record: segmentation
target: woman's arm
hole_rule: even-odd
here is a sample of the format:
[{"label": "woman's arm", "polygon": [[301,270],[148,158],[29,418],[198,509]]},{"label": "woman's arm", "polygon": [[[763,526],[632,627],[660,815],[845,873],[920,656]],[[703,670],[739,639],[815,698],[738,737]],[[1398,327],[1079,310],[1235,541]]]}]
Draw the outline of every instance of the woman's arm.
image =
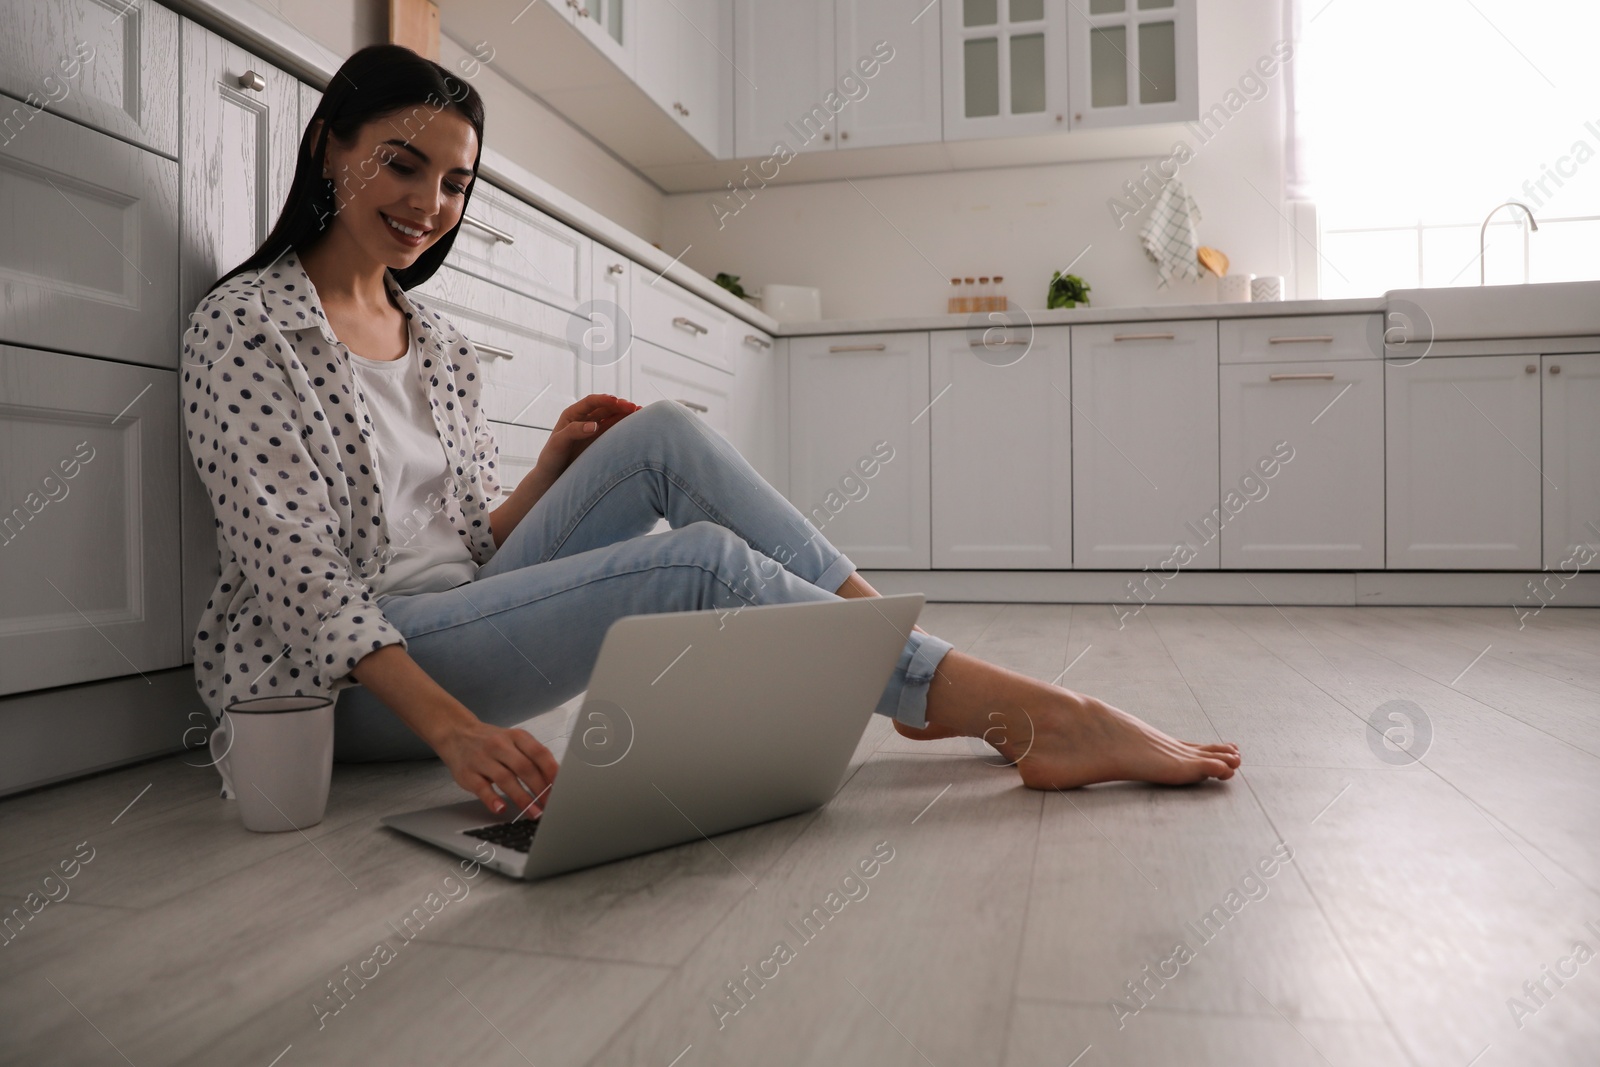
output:
[{"label": "woman's arm", "polygon": [[548,789],[555,779],[558,767],[552,753],[526,730],[497,727],[483,722],[430,677],[400,644],[390,644],[366,654],[350,673],[395,713],[415,733],[440,755],[460,787],[475,795],[497,815],[505,809],[493,789],[496,785],[525,816],[537,817],[542,811]]}]

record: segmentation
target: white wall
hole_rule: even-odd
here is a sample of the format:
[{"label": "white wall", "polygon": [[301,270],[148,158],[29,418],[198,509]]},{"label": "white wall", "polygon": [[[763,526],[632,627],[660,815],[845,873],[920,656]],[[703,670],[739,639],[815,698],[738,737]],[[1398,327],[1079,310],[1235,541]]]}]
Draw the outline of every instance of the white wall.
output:
[{"label": "white wall", "polygon": [[[547,182],[647,240],[659,241],[663,195],[654,185],[615,158],[549,108],[486,67],[472,81],[486,102],[485,141]],[[255,0],[256,6],[280,18],[344,58],[360,47],[388,40],[388,0]],[[442,36],[440,61],[451,70],[469,50]]]},{"label": "white wall", "polygon": [[[950,276],[1004,274],[1012,306],[1043,309],[1050,274],[1090,248],[1071,270],[1089,282],[1094,306],[1188,303],[1214,300],[1214,280],[1157,289],[1156,272],[1137,241],[1139,216],[1119,229],[1107,204],[1151,159],[1065,163],[881,178],[766,186],[720,229],[707,192],[668,196],[663,207],[660,244],[673,255],[691,245],[682,261],[709,277],[722,270],[739,276],[748,290],[770,282],[820,286],[825,318],[942,314]],[[1290,274],[1290,230],[1282,214],[1283,72],[1277,70],[1258,99],[1232,98],[1242,104],[1210,142],[1184,132],[1195,155],[1179,174],[1201,210],[1200,241],[1227,253],[1234,273]],[[1228,100],[1226,95],[1280,39],[1281,0],[1197,0],[1201,112]]]}]

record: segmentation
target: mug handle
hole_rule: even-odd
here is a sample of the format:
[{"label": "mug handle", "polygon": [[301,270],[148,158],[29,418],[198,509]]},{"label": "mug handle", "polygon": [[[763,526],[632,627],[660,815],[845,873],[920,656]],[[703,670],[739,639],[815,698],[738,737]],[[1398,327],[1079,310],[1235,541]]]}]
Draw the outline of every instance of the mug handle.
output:
[{"label": "mug handle", "polygon": [[[228,717],[225,710],[218,725],[211,733],[207,743],[213,759],[213,764],[217,769],[223,780],[222,799],[236,799],[232,777],[227,765],[226,760],[231,743]],[[222,752],[218,751],[219,739],[222,745]]]}]

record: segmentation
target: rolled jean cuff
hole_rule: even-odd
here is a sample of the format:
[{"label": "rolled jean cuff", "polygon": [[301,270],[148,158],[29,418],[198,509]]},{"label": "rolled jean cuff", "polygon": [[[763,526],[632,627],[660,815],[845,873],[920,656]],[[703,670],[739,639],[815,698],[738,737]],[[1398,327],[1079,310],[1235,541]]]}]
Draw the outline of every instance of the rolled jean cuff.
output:
[{"label": "rolled jean cuff", "polygon": [[933,634],[912,631],[875,711],[914,728],[926,727],[927,696],[938,662],[954,647],[951,643]]},{"label": "rolled jean cuff", "polygon": [[819,576],[813,584],[830,592],[836,592],[857,569],[856,565],[845,555],[841,553]]}]

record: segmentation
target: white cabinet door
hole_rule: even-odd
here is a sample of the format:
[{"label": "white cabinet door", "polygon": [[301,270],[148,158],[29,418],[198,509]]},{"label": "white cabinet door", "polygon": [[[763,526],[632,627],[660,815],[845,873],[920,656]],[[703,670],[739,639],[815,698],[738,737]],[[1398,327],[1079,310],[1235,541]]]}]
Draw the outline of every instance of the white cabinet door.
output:
[{"label": "white cabinet door", "polygon": [[796,3],[791,0],[735,0],[732,13],[735,38],[734,62],[740,73],[734,74],[735,157],[768,157],[780,141],[795,152],[833,149],[836,118],[823,102],[834,84],[834,15],[832,3]]},{"label": "white cabinet door", "polygon": [[592,257],[592,300],[589,306],[589,327],[579,335],[578,351],[581,393],[598,392],[627,397],[631,386],[629,363],[634,335],[632,323],[631,298],[633,278],[640,268],[626,257],[595,242]]},{"label": "white cabinet door", "polygon": [[633,31],[634,7],[630,0],[585,0],[580,4],[575,0],[557,0],[572,16],[574,24],[592,45],[628,76],[633,77],[635,48]]},{"label": "white cabinet door", "polygon": [[[635,7],[635,30],[639,43],[635,51],[634,66],[637,83],[715,158],[730,158],[733,148],[733,38],[731,13],[722,0],[637,0]],[[744,75],[760,83],[757,75],[745,69]]]},{"label": "white cabinet door", "polygon": [[706,426],[726,437],[731,433],[731,401],[733,374],[715,369],[646,341],[636,339],[631,364],[632,389],[637,403],[647,404],[665,399],[678,403],[695,413]]},{"label": "white cabinet door", "polygon": [[1383,569],[1384,556],[1383,366],[1378,360],[1362,360],[1223,365],[1220,370],[1221,566],[1232,569]]},{"label": "white cabinet door", "polygon": [[1050,326],[1026,331],[936,331],[930,341],[932,480],[932,566],[936,568],[1070,568],[1072,564],[1072,433],[1070,327]]},{"label": "white cabinet door", "polygon": [[184,316],[196,307],[214,279],[252,255],[263,242],[282,209],[293,174],[299,142],[300,83],[291,76],[189,20],[183,20],[182,189],[181,301]]},{"label": "white cabinet door", "polygon": [[734,323],[736,328],[729,341],[734,363],[730,440],[756,471],[780,493],[787,494],[789,457],[788,341],[775,338],[742,323]]},{"label": "white cabinet door", "polygon": [[943,140],[950,140],[1035,134],[1066,130],[1068,101],[1066,23],[1068,0],[953,0],[942,4]]},{"label": "white cabinet door", "polygon": [[940,15],[923,0],[837,0],[835,9],[836,27],[833,66],[848,101],[837,118],[839,147],[849,147],[938,142],[943,134]]},{"label": "white cabinet door", "polygon": [[1386,363],[1387,565],[1390,569],[1539,569],[1541,559],[1540,379],[1538,355],[1427,358],[1407,364]]},{"label": "white cabinet door", "polygon": [[[1195,0],[1098,0],[1084,4],[1069,0],[1068,9],[1072,128],[1085,128],[1175,122],[1198,117],[1197,38]],[[1267,59],[1275,68],[1280,57],[1268,55]]]},{"label": "white cabinet door", "polygon": [[[685,129],[716,159],[731,158],[733,150],[732,94],[735,75],[730,60],[733,54],[733,35],[729,8],[723,0],[671,0],[681,14],[678,29],[680,119]],[[751,78],[758,77],[754,72],[744,71]]]},{"label": "white cabinet door", "polygon": [[0,695],[179,666],[195,632],[183,626],[179,541],[180,432],[177,375],[170,370],[0,345],[0,496],[7,509],[0,522]]},{"label": "white cabinet door", "polygon": [[1071,343],[1073,423],[1074,565],[1078,569],[1174,566],[1174,551],[1185,544],[1190,549],[1175,560],[1187,569],[1216,569],[1219,565],[1218,414],[1217,324],[1207,320],[1073,326]]},{"label": "white cabinet door", "polygon": [[0,91],[28,104],[26,111],[5,100],[4,140],[19,136],[40,107],[174,158],[178,156],[179,15],[158,4],[108,3],[103,0],[28,0],[0,5]]},{"label": "white cabinet door", "polygon": [[1544,543],[1542,564],[1546,570],[1571,572],[1587,555],[1576,550],[1581,546],[1596,554],[1587,569],[1600,569],[1600,353],[1543,356],[1544,473],[1549,480],[1543,484]]},{"label": "white cabinet door", "polygon": [[822,535],[860,567],[927,569],[930,564],[929,502],[930,498],[928,336],[925,332],[789,338],[790,470],[788,497]]}]

